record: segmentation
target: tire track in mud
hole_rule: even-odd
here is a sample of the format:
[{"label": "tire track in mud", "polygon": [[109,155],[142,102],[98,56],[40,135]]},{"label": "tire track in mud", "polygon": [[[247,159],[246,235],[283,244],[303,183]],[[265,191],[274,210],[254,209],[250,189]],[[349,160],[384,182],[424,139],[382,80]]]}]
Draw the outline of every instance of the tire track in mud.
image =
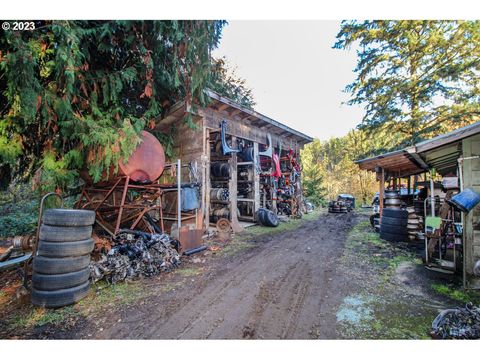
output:
[{"label": "tire track in mud", "polygon": [[310,333],[314,328],[317,333],[314,337],[329,338],[335,337],[336,306],[341,303],[344,294],[348,292],[348,281],[338,269],[336,262],[342,255],[348,230],[357,222],[356,214],[321,214],[318,219],[304,223],[296,229],[281,233],[264,235],[257,238],[258,245],[232,258],[212,259],[213,274],[195,281],[193,286],[184,286],[166,299],[152,299],[158,306],[150,304],[126,314],[121,324],[103,333],[101,337],[120,338],[200,339],[215,338],[231,339],[252,338],[274,339],[311,338]]}]

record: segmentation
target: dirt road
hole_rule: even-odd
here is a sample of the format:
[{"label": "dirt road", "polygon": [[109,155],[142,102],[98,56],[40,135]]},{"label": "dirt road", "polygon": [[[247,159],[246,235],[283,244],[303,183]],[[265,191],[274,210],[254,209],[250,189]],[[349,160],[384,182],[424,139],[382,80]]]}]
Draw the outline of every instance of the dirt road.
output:
[{"label": "dirt road", "polygon": [[348,279],[338,273],[336,264],[343,251],[347,233],[357,220],[357,216],[353,214],[321,214],[317,220],[306,222],[297,229],[274,235],[263,235],[256,241],[259,245],[236,256],[215,260],[210,272],[201,276],[195,281],[163,299],[150,299],[142,305],[137,305],[119,315],[119,321],[108,324],[100,332],[94,331],[93,338],[215,339],[239,339],[243,338],[286,339],[336,338],[336,309],[348,290]]}]

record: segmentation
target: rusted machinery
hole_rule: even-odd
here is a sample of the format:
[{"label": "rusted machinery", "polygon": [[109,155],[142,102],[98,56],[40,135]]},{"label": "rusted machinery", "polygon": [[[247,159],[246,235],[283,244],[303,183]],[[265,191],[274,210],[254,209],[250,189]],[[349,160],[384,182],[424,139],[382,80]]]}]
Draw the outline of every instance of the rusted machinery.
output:
[{"label": "rusted machinery", "polygon": [[118,166],[119,170],[117,174],[112,174],[97,184],[93,184],[91,179],[87,174],[82,174],[85,184],[80,198],[76,204],[76,208],[88,209],[96,211],[96,223],[111,235],[115,235],[120,229],[126,227],[132,229],[139,228],[145,232],[164,232],[163,222],[162,201],[161,202],[162,189],[157,180],[163,172],[165,165],[165,155],[162,145],[152,134],[142,130],[141,137],[141,142],[129,159],[127,163],[119,162]]}]

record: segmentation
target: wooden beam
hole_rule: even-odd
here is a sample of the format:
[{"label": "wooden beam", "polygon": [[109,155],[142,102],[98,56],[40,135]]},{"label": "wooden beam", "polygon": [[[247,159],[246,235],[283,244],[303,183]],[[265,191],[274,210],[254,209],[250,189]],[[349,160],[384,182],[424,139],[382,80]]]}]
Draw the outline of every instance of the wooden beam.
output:
[{"label": "wooden beam", "polygon": [[223,103],[217,107],[218,112],[219,111],[222,111],[230,107],[230,105],[228,104]]},{"label": "wooden beam", "polygon": [[383,206],[384,199],[385,181],[385,173],[383,167],[381,170],[380,176],[381,176],[380,180],[379,197],[379,206],[380,218],[380,222],[381,224],[381,220],[383,211],[384,204]]}]

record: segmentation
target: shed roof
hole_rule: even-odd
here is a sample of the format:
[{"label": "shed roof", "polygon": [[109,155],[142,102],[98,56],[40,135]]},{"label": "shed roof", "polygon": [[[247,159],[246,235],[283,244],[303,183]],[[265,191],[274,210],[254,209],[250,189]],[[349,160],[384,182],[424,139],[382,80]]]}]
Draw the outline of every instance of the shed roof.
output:
[{"label": "shed roof", "polygon": [[480,133],[480,122],[475,123],[456,130],[416,144],[413,146],[403,149],[360,160],[356,162],[360,168],[365,170],[374,171],[376,167],[381,167],[388,171],[396,174],[400,177],[422,173],[429,169],[434,168],[442,175],[455,171],[458,159],[462,153],[460,141],[466,138]]},{"label": "shed roof", "polygon": [[256,126],[260,127],[265,130],[276,130],[277,135],[281,136],[292,135],[301,143],[308,143],[313,141],[313,138],[305,134],[279,122],[269,117],[258,112],[243,106],[211,90],[206,90],[207,95],[213,100],[208,106],[213,108],[225,110],[231,114],[243,113],[242,120],[247,119]]},{"label": "shed roof", "polygon": [[356,162],[362,170],[375,171],[376,166],[382,168],[388,172],[394,173],[398,176],[407,176],[421,173],[425,171],[421,164],[406,150],[404,149],[386,153],[373,157],[360,160]]},{"label": "shed roof", "polygon": [[[208,107],[218,110],[226,111],[231,115],[240,115],[240,121],[248,121],[248,124],[258,127],[266,131],[272,132],[281,137],[290,137],[296,140],[298,143],[305,144],[313,141],[313,138],[301,132],[279,122],[267,116],[239,104],[211,90],[206,90],[205,92],[211,100],[211,103],[206,107]],[[161,123],[171,122],[173,120],[183,116],[186,106],[185,101],[174,104],[166,116],[162,119]]]}]

